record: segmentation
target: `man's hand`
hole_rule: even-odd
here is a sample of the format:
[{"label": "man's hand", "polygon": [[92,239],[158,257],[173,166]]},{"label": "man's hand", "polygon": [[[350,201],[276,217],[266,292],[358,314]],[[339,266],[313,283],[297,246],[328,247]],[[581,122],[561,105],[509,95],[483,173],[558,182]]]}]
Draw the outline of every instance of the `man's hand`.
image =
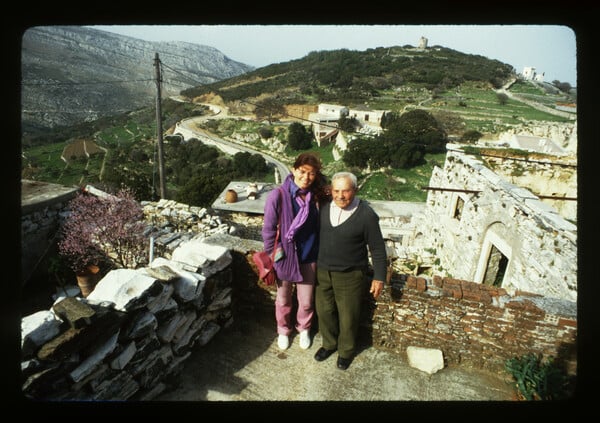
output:
[{"label": "man's hand", "polygon": [[373,280],[372,281],[371,286],[369,291],[373,296],[376,300],[383,290],[384,285],[383,281]]}]

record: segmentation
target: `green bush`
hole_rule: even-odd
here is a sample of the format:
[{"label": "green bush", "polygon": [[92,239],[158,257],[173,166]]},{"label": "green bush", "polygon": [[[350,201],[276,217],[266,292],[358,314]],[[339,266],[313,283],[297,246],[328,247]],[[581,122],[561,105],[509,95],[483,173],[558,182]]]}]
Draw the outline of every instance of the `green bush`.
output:
[{"label": "green bush", "polygon": [[511,373],[516,382],[516,385],[520,395],[527,400],[556,400],[568,398],[568,379],[562,369],[555,364],[553,357],[543,360],[541,356],[532,353],[519,357],[515,357],[506,361],[505,366],[507,371]]},{"label": "green bush", "polygon": [[261,138],[264,139],[268,139],[272,137],[273,137],[273,129],[268,127],[260,127],[258,131]]}]

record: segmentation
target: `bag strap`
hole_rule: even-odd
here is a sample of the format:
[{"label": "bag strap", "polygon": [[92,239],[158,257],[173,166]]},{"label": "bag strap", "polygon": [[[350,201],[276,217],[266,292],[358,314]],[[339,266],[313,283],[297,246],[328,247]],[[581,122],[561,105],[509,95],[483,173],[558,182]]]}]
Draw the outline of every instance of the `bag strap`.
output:
[{"label": "bag strap", "polygon": [[[280,234],[280,230],[281,212],[281,206],[278,211],[278,217],[277,230],[274,245],[273,250],[271,254],[271,260],[274,261],[275,254],[276,252],[278,239]],[[281,192],[281,188],[280,187],[278,188],[279,194],[279,198],[281,201],[282,196]]]}]

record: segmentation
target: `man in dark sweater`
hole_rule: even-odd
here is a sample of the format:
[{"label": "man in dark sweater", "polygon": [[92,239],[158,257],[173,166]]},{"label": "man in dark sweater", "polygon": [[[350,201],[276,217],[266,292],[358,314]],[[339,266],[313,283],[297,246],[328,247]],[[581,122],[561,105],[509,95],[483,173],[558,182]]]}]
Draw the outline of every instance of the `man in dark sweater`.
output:
[{"label": "man in dark sweater", "polygon": [[379,217],[367,203],[355,196],[357,189],[357,177],[349,172],[338,172],[332,176],[331,187],[332,201],[323,205],[320,210],[320,245],[317,263],[317,276],[315,301],[319,330],[322,336],[322,347],[315,353],[315,360],[320,361],[327,359],[333,352],[338,351],[337,367],[342,370],[347,369],[354,358],[360,321],[361,305],[365,286],[370,252],[374,274],[369,291],[376,299],[383,290],[387,269],[387,258],[385,245],[379,224]]}]

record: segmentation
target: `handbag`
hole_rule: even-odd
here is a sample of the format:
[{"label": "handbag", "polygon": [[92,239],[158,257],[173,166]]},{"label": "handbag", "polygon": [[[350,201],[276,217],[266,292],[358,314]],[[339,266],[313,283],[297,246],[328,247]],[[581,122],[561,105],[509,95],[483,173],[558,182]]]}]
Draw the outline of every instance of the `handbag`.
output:
[{"label": "handbag", "polygon": [[263,251],[258,251],[253,254],[253,259],[259,271],[259,278],[267,285],[274,285],[276,278],[276,273],[273,267],[273,261],[271,256],[269,256],[267,252]]},{"label": "handbag", "polygon": [[[277,226],[277,230],[272,254],[270,256],[265,250],[255,252],[252,257],[259,271],[259,278],[267,285],[272,285],[276,282],[277,276],[273,264],[276,259],[276,253],[277,255],[277,262],[283,255],[283,251],[281,248],[277,249],[277,244],[280,233],[280,225],[281,213],[279,213],[279,218]],[[279,188],[279,194],[281,198],[281,191]]]}]

